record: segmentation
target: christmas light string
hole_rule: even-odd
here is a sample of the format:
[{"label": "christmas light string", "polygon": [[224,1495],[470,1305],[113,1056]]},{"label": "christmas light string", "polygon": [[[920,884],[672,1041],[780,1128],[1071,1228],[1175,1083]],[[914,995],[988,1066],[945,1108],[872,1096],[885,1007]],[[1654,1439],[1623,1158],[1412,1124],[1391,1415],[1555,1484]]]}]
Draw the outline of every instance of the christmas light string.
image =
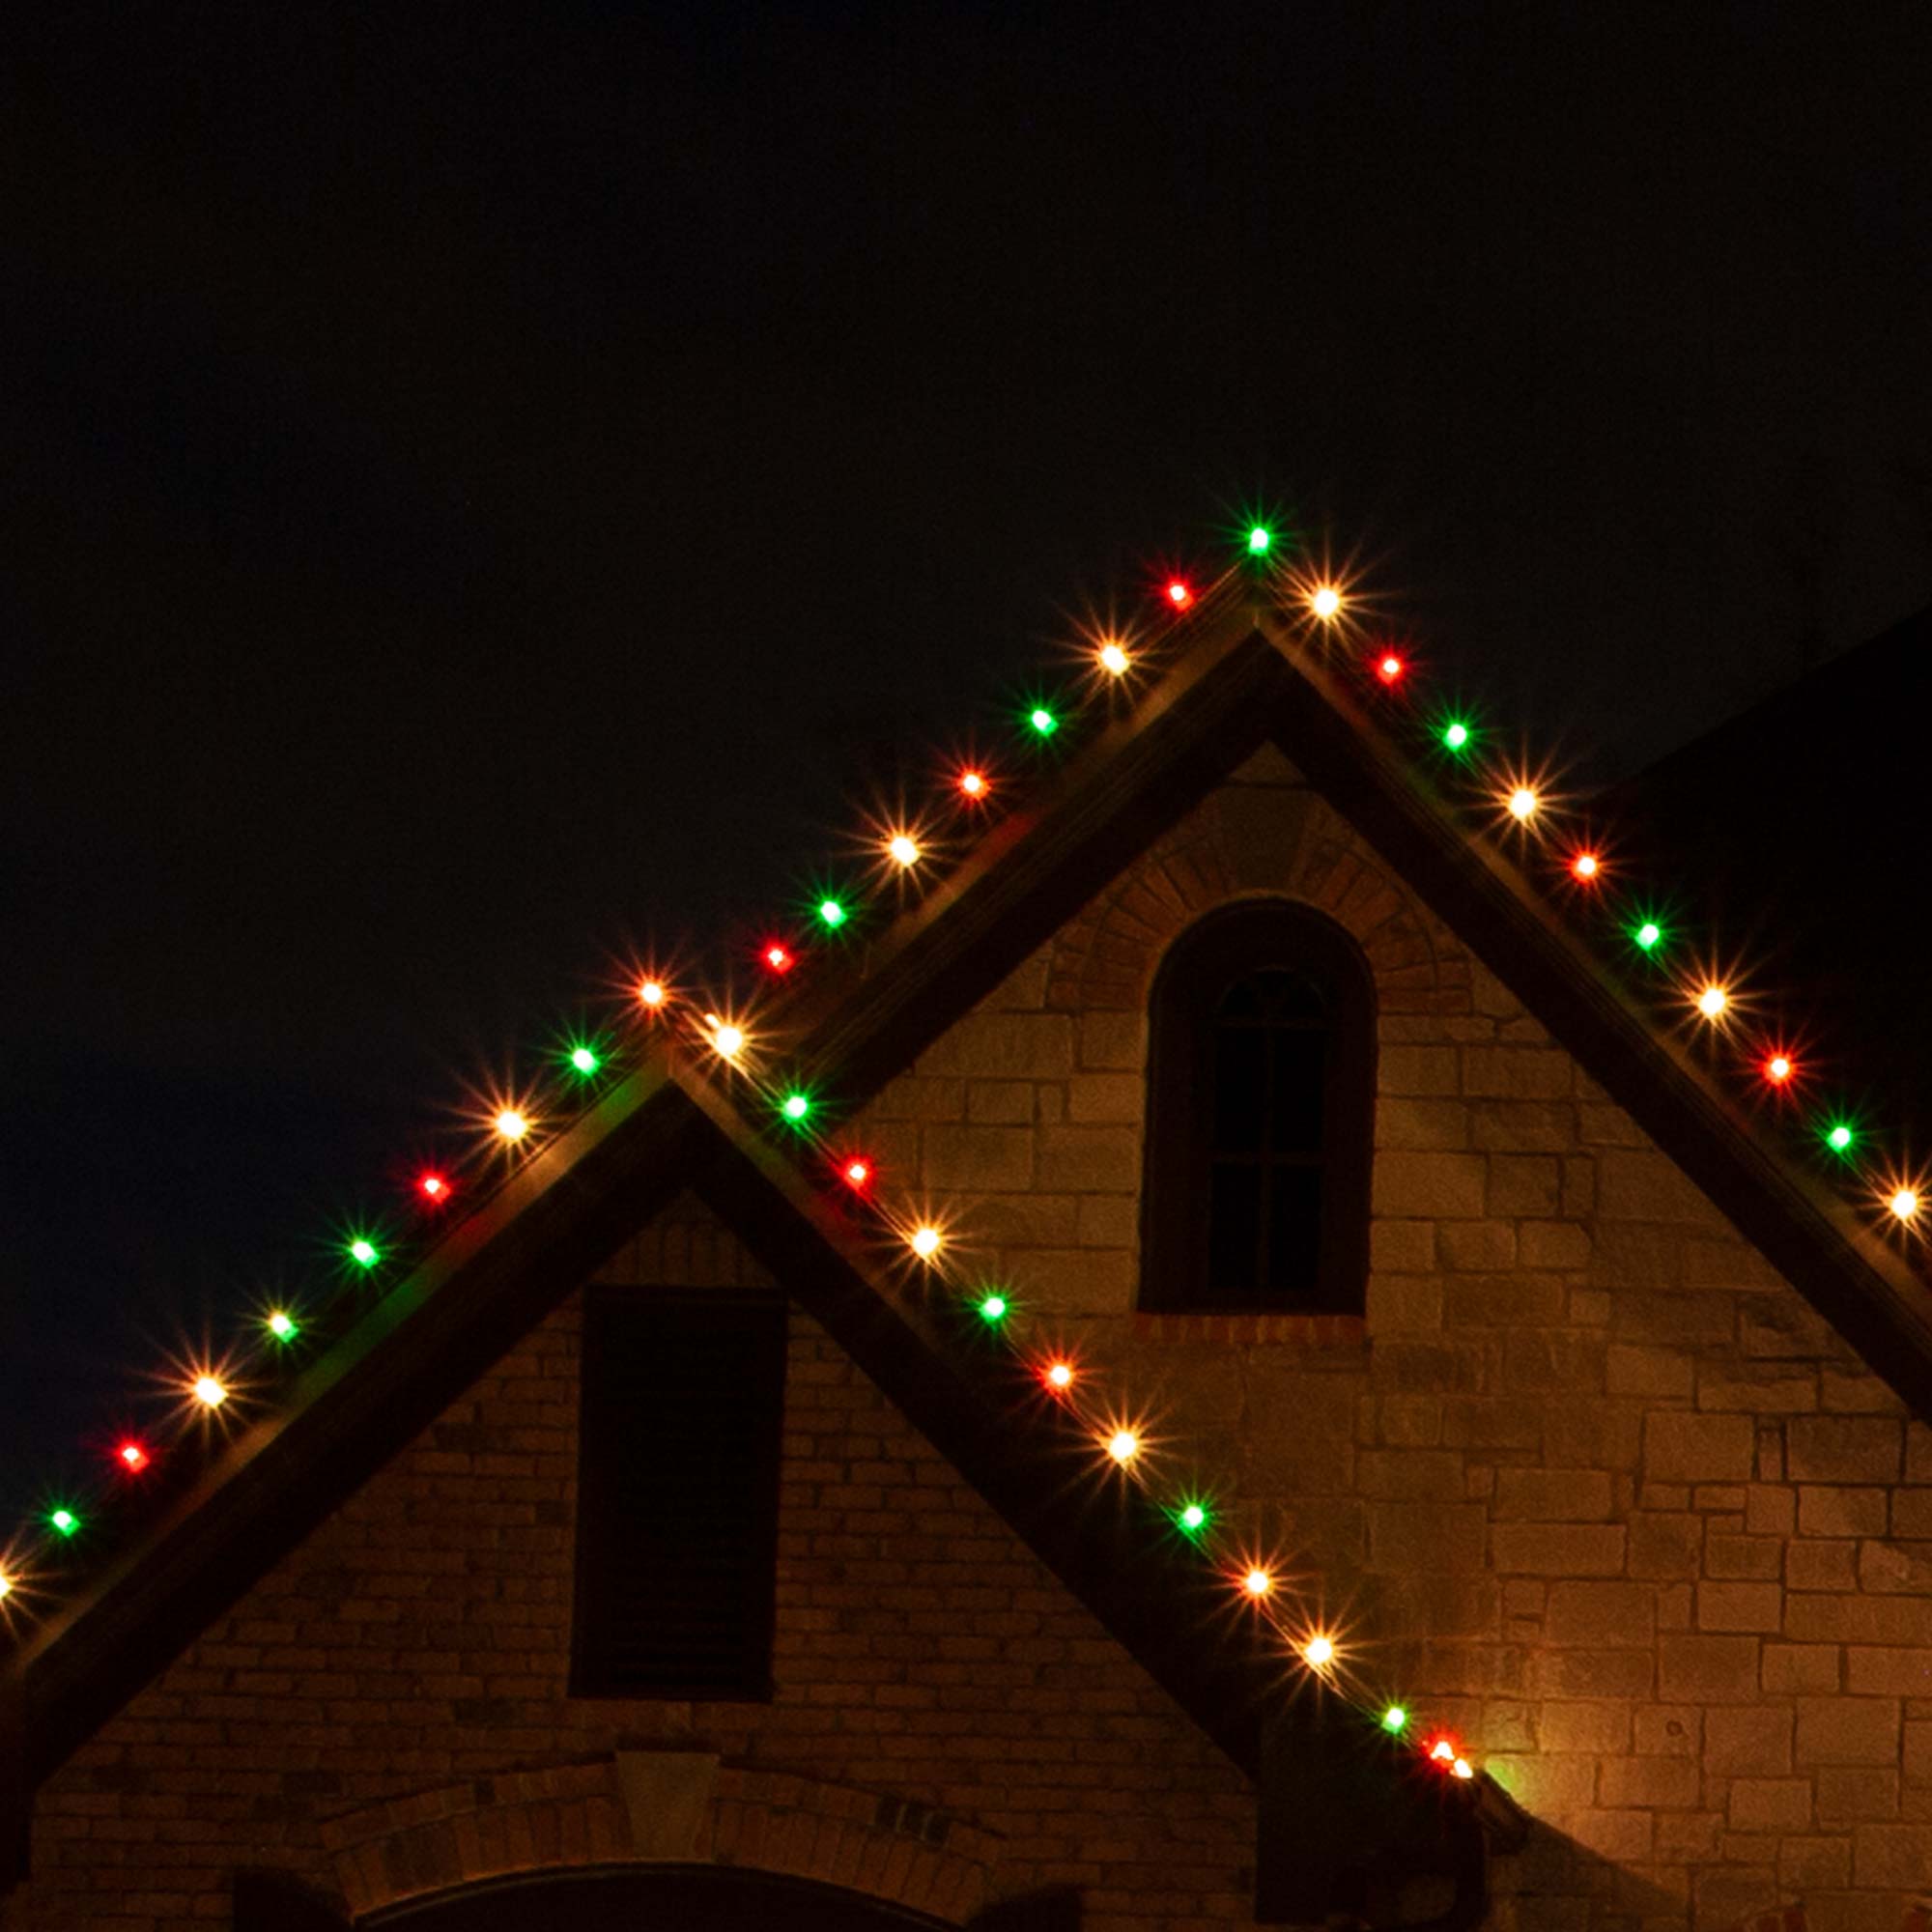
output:
[{"label": "christmas light string", "polygon": [[[1547,776],[1483,756],[1490,731],[1474,712],[1459,705],[1415,715],[1422,744],[1466,779],[1485,830],[1514,835],[1527,857],[1555,858],[1565,884],[1585,903],[1594,902],[1644,966],[1656,969],[1675,952],[1679,933],[1661,908],[1612,889],[1616,867],[1594,839],[1560,832],[1569,814]],[[951,1264],[944,1222],[884,1207],[874,1160],[819,1130],[819,1101],[803,1082],[766,1083],[749,1071],[768,1026],[758,1006],[730,1007],[685,995],[664,972],[641,968],[627,994],[635,1019],[665,1026],[752,1082],[779,1122],[904,1245],[916,1264],[942,1279]],[[1275,608],[1295,618],[1297,641],[1329,668],[1351,661],[1372,693],[1408,703],[1416,668],[1408,649],[1379,634],[1369,603],[1342,574],[1282,559],[1290,546],[1259,521],[1241,532],[1240,548],[1273,583]],[[1342,1635],[1310,1622],[1270,1560],[1226,1547],[1211,1500],[1189,1493],[1158,1504],[1174,1530],[1214,1563],[1283,1650],[1327,1689],[1339,1691],[1350,1646]],[[1127,690],[1158,669],[1166,636],[1256,582],[1237,563],[1204,584],[1189,570],[1166,570],[1155,580],[1157,617],[1143,627],[1097,627],[1083,646],[1090,695]],[[1747,1038],[1744,1059],[1763,1090],[1787,1101],[1813,1070],[1785,1038],[1747,1029],[1753,1004],[1739,976],[1707,962],[1664,974],[1668,1003],[1715,1039]],[[1070,1353],[1046,1351],[1027,1363],[1038,1385],[1114,1471],[1152,1497],[1144,1430],[1093,1405],[1093,1379]],[[185,1424],[199,1420],[205,1443],[216,1439],[208,1425],[246,1406],[261,1359],[285,1352],[304,1336],[305,1318],[290,1306],[267,1308],[231,1364],[196,1366],[181,1382]],[[1840,1112],[1814,1117],[1814,1138],[1897,1229],[1917,1235],[1924,1185],[1919,1175],[1868,1162],[1863,1125]],[[88,1527],[92,1503],[73,1495],[48,1503],[32,1534],[0,1552],[0,1621],[8,1621],[33,1588],[37,1556],[69,1546]],[[512,1162],[530,1157],[574,1117],[565,1093],[496,1095],[485,1114],[488,1137]],[[758,961],[774,993],[823,942],[837,940],[862,908],[849,892],[832,886],[813,894],[804,937],[773,934],[759,944]],[[901,899],[932,882],[935,820],[911,819],[870,828],[873,874]],[[402,1277],[401,1261],[420,1248],[370,1227],[345,1231],[339,1246],[346,1275]],[[412,1184],[419,1208],[440,1215],[461,1195],[473,1212],[494,1190],[473,1163],[422,1170]],[[969,827],[1010,784],[975,755],[948,775],[947,796]],[[621,1062],[610,1040],[581,1037],[566,1043],[558,1067],[591,1096]],[[1023,704],[1018,725],[1036,753],[1051,746],[1070,721],[1067,700],[1043,692]],[[965,1297],[978,1321],[1019,1350],[1020,1313],[1009,1294],[980,1285]],[[120,1474],[132,1481],[154,1470],[159,1446],[129,1436],[113,1453]],[[1455,1740],[1432,1735],[1420,1746],[1428,1760],[1463,1778],[1473,1774]],[[1386,1735],[1406,1735],[1410,1714],[1398,1700],[1362,1707]]]}]

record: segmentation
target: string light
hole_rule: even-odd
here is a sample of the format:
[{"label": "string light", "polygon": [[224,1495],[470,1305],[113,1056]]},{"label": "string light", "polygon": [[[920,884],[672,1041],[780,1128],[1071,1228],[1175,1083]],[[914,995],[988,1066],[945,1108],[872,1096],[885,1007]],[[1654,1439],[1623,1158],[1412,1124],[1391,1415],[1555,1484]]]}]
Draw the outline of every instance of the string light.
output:
[{"label": "string light", "polygon": [[995,1325],[1004,1320],[1009,1311],[1009,1305],[1006,1297],[997,1292],[989,1292],[975,1304],[977,1313],[990,1325]]},{"label": "string light", "polygon": [[746,1046],[746,1036],[743,1029],[714,1013],[705,1014],[705,1022],[710,1028],[710,1041],[715,1050],[727,1062],[735,1062]]},{"label": "string light", "polygon": [[80,1528],[80,1519],[71,1510],[63,1506],[54,1508],[48,1515],[46,1520],[50,1527],[63,1538],[71,1538]]},{"label": "string light", "polygon": [[1210,1520],[1210,1513],[1204,1504],[1196,1500],[1188,1500],[1176,1507],[1171,1514],[1176,1525],[1183,1534],[1196,1539],[1206,1532]]},{"label": "string light", "polygon": [[1854,1129],[1847,1123],[1840,1122],[1830,1124],[1824,1132],[1825,1143],[1832,1151],[1841,1155],[1849,1152],[1854,1143],[1855,1137]]},{"label": "string light", "polygon": [[1110,639],[1101,644],[1097,653],[1097,660],[1101,668],[1113,677],[1122,676],[1129,668],[1130,660],[1124,648],[1117,641]]},{"label": "string light", "polygon": [[1258,525],[1251,527],[1247,536],[1247,548],[1250,555],[1262,555],[1267,553],[1272,543],[1272,534],[1265,526]]},{"label": "string light", "polygon": [[589,1077],[598,1071],[602,1064],[600,1058],[593,1048],[586,1044],[580,1043],[572,1047],[567,1056],[568,1065],[574,1072],[582,1077]]},{"label": "string light", "polygon": [[530,1122],[527,1116],[517,1107],[505,1107],[498,1110],[493,1119],[492,1126],[498,1139],[507,1144],[514,1145],[524,1140],[529,1132]]},{"label": "string light", "polygon": [[1031,710],[1028,722],[1035,732],[1042,738],[1052,736],[1059,727],[1059,721],[1053,712],[1044,706],[1037,706]]},{"label": "string light", "polygon": [[1769,1056],[1762,1064],[1763,1077],[1774,1086],[1782,1086],[1790,1082],[1796,1070],[1793,1062],[1787,1054],[1776,1052]]},{"label": "string light", "polygon": [[929,1224],[923,1224],[915,1228],[909,1236],[909,1245],[915,1255],[923,1261],[929,1261],[936,1257],[943,1244],[943,1236],[939,1229]]},{"label": "string light", "polygon": [[1721,1018],[1728,1009],[1730,1002],[1727,990],[1722,986],[1716,983],[1707,983],[1696,993],[1695,1002],[1698,1010],[1705,1019],[1715,1021]]},{"label": "string light", "polygon": [[366,1237],[358,1236],[349,1242],[346,1249],[347,1257],[365,1269],[373,1268],[381,1259],[380,1252],[374,1243]]},{"label": "string light", "polygon": [[1601,859],[1595,852],[1587,849],[1576,853],[1570,862],[1569,869],[1573,877],[1578,881],[1586,884],[1594,882],[1601,873]]},{"label": "string light", "polygon": [[1507,809],[1512,816],[1520,824],[1526,824],[1536,813],[1541,803],[1537,791],[1527,786],[1519,786],[1512,791],[1507,800]]},{"label": "string light", "polygon": [[426,1172],[419,1177],[416,1183],[417,1191],[429,1202],[440,1205],[447,1199],[451,1191],[450,1184],[444,1177],[435,1172]]},{"label": "string light", "polygon": [[122,1442],[116,1450],[117,1460],[128,1473],[139,1473],[147,1468],[151,1460],[149,1453],[140,1442],[130,1439]]},{"label": "string light", "polygon": [[1241,1579],[1241,1586],[1245,1594],[1252,1600],[1259,1601],[1271,1594],[1274,1587],[1274,1579],[1271,1572],[1261,1566],[1253,1566],[1246,1571]]},{"label": "string light", "polygon": [[956,787],[968,800],[979,801],[987,794],[989,787],[987,779],[982,772],[975,768],[968,768],[959,774],[956,781]]},{"label": "string light", "polygon": [[829,929],[837,929],[846,922],[848,915],[845,908],[838,899],[829,897],[821,901],[817,909],[818,920]]},{"label": "string light", "polygon": [[218,1378],[212,1375],[202,1375],[194,1380],[190,1392],[194,1400],[204,1407],[211,1409],[220,1406],[227,1400],[228,1390]]},{"label": "string light", "polygon": [[1918,1216],[1920,1201],[1918,1191],[1909,1186],[1901,1186],[1891,1193],[1887,1205],[1895,1219],[1902,1223],[1910,1223]]},{"label": "string light", "polygon": [[0,1571],[0,1601],[4,1601],[7,1597],[11,1595],[14,1587],[14,1578],[4,1571]]},{"label": "string light", "polygon": [[1451,1767],[1452,1775],[1457,1778],[1463,1780],[1472,1779],[1474,1776],[1473,1769],[1466,1759],[1457,1755],[1453,1761]]},{"label": "string light", "polygon": [[921,857],[921,848],[913,838],[903,832],[892,836],[885,846],[889,857],[902,869],[908,868],[917,863]]},{"label": "string light", "polygon": [[1317,587],[1311,594],[1308,601],[1310,610],[1317,618],[1324,622],[1332,621],[1341,611],[1343,605],[1342,593],[1336,586],[1324,584]]},{"label": "string light", "polygon": [[1064,1359],[1056,1358],[1048,1363],[1042,1372],[1042,1380],[1049,1389],[1058,1393],[1064,1393],[1070,1389],[1075,1379],[1076,1372],[1071,1363]]},{"label": "string light", "polygon": [[278,1310],[272,1312],[266,1318],[265,1324],[270,1334],[276,1341],[285,1343],[296,1338],[299,1332],[299,1324],[286,1312]]},{"label": "string light", "polygon": [[790,971],[795,962],[794,956],[788,949],[780,942],[772,942],[763,949],[762,959],[767,968],[774,973],[781,975]]},{"label": "string light", "polygon": [[1653,952],[1663,938],[1662,927],[1654,920],[1646,919],[1632,930],[1631,936],[1634,945],[1647,953]]},{"label": "string light", "polygon": [[1449,1763],[1457,1760],[1458,1754],[1453,1745],[1446,1739],[1438,1739],[1431,1747],[1428,1754],[1432,1761]]},{"label": "string light", "polygon": [[1138,1458],[1141,1448],[1140,1438],[1134,1431],[1122,1428],[1113,1433],[1106,1442],[1107,1453],[1116,1463],[1123,1467],[1129,1465]]},{"label": "string light", "polygon": [[1443,725],[1440,735],[1442,744],[1452,753],[1461,753],[1468,746],[1471,736],[1470,726],[1463,721],[1452,719]]},{"label": "string light", "polygon": [[1301,1648],[1302,1659],[1312,1669],[1322,1670],[1334,1662],[1336,1651],[1333,1640],[1325,1634],[1318,1633],[1308,1638]]},{"label": "string light", "polygon": [[796,1124],[805,1122],[810,1111],[811,1105],[809,1095],[800,1092],[794,1092],[785,1095],[781,1103],[781,1114],[787,1122]]},{"label": "string light", "polygon": [[667,990],[662,981],[648,977],[640,982],[637,992],[639,1003],[647,1009],[654,1009],[661,1008],[667,999]]},{"label": "string light", "polygon": [[1405,1708],[1399,1704],[1392,1704],[1383,1711],[1379,1719],[1382,1730],[1392,1735],[1398,1735],[1406,1728],[1407,1721],[1407,1714]]},{"label": "string light", "polygon": [[856,1191],[867,1189],[872,1178],[872,1166],[865,1157],[855,1156],[845,1161],[841,1169],[841,1178],[847,1185]]},{"label": "string light", "polygon": [[1170,581],[1165,587],[1165,593],[1170,605],[1177,611],[1188,608],[1194,600],[1193,592],[1185,581],[1177,578]]},{"label": "string light", "polygon": [[1382,656],[1375,666],[1377,676],[1386,685],[1392,686],[1400,680],[1406,668],[1404,660],[1393,652]]}]

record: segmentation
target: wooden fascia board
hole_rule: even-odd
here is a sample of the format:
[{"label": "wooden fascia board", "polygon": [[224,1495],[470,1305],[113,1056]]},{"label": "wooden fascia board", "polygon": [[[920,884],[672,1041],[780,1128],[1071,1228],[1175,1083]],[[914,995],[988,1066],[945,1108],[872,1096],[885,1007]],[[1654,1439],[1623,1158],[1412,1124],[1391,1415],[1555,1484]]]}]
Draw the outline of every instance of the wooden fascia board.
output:
[{"label": "wooden fascia board", "polygon": [[1290,648],[1293,668],[1278,708],[1278,746],[1390,866],[1525,1004],[1526,1008],[1918,1417],[1932,1417],[1932,1302],[1923,1284],[1824,1185],[1795,1173],[1767,1151],[1745,1111],[1714,1086],[1684,1046],[1661,1037],[1606,962],[1572,930],[1490,838],[1471,835],[1435,785],[1392,751],[1344,692],[1321,668]]}]

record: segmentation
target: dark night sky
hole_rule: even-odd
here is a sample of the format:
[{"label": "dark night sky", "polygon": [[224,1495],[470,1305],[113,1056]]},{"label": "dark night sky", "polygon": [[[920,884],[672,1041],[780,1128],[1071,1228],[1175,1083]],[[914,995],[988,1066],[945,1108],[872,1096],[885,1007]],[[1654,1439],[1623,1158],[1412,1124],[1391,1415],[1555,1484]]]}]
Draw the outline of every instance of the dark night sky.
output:
[{"label": "dark night sky", "polygon": [[1435,660],[1602,776],[1630,767],[1924,601],[1932,572],[1932,290],[1923,10],[1901,6],[1399,6],[651,9],[558,0],[511,14],[414,0],[408,7],[100,6],[45,11],[1,114],[0,920],[0,1512],[32,1504],[161,1348],[300,1268],[332,1210],[385,1198],[384,1170],[479,1068],[533,1052],[627,940],[725,932],[785,895],[851,823],[841,783],[865,745],[944,743],[1053,651],[1082,599],[1135,594],[1149,560],[1260,497],[1372,554]]}]

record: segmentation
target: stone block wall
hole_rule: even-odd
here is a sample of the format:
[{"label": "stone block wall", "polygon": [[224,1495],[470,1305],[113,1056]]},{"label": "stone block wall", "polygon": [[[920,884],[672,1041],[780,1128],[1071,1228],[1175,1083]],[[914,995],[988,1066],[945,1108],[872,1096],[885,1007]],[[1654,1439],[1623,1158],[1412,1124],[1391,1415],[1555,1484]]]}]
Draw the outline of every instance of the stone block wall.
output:
[{"label": "stone block wall", "polygon": [[[1079,1347],[1122,1410],[1145,1416],[1174,1477],[1213,1480],[1237,1536],[1304,1576],[1310,1613],[1341,1626],[1354,1671],[1458,1732],[1540,1822],[1527,1853],[1500,1867],[1496,1926],[1595,1932],[1739,1927],[1791,1908],[1823,1932],[1899,1926],[1932,1881],[1932,1432],[1918,1424],[1520,1006],[1272,751],[1209,800],[878,1096],[863,1121],[886,1179],[952,1216],[963,1260],[1020,1302],[1038,1330]],[[1147,999],[1162,951],[1193,920],[1236,895],[1276,892],[1321,907],[1357,937],[1374,967],[1380,1001],[1377,1148],[1366,1321],[1136,1314]]]}]

